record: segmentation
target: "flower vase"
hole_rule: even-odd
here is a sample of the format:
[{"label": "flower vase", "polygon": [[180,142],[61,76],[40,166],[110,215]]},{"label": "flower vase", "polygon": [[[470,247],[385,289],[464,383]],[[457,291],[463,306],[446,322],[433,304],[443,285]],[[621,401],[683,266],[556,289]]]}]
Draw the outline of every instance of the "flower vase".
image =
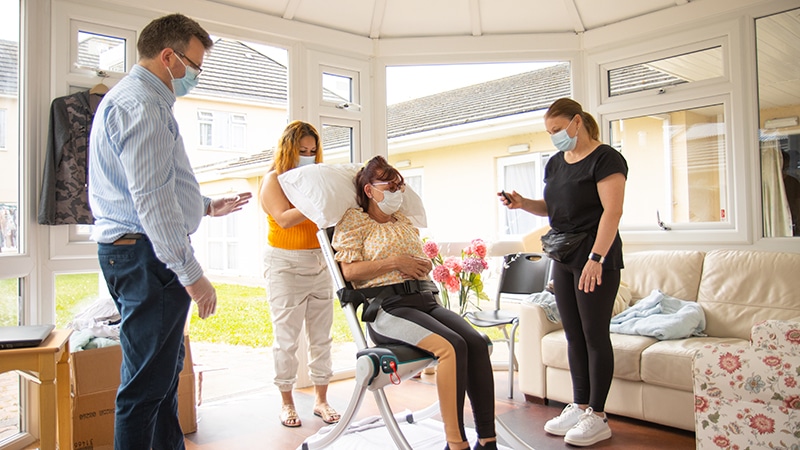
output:
[{"label": "flower vase", "polygon": [[462,317],[465,316],[469,308],[470,303],[470,299],[475,296],[471,289],[463,288],[459,290],[458,308],[458,312]]}]

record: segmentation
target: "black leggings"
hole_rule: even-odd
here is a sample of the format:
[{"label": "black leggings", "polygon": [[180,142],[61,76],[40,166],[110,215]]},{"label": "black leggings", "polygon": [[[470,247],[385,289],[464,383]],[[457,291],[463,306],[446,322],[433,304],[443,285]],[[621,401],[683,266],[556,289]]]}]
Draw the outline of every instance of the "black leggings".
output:
[{"label": "black leggings", "polygon": [[603,412],[613,376],[614,368],[614,358],[609,329],[613,307],[620,281],[620,270],[602,270],[602,284],[595,288],[594,292],[586,293],[577,289],[582,269],[575,269],[555,261],[553,268],[554,287],[556,302],[568,343],[568,357],[573,388],[573,401],[581,405],[588,404],[594,411]]},{"label": "black leggings", "polygon": [[456,313],[441,306],[429,291],[400,297],[393,297],[384,301],[374,322],[369,324],[370,335],[375,343],[394,343],[399,342],[413,345],[430,353],[438,358],[436,382],[441,414],[448,442],[458,443],[466,440],[463,413],[466,393],[471,402],[476,431],[479,438],[495,438],[494,417],[494,381],[487,341],[472,326]]}]

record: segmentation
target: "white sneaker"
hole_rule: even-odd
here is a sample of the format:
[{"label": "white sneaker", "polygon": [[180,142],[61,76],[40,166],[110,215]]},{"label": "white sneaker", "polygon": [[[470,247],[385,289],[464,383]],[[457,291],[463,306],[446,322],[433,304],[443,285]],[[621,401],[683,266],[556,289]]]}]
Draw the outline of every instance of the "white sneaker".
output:
[{"label": "white sneaker", "polygon": [[579,419],[584,411],[575,403],[570,403],[565,406],[560,415],[549,420],[545,424],[544,429],[546,432],[554,435],[563,436],[574,426],[578,423]]},{"label": "white sneaker", "polygon": [[607,418],[603,418],[595,414],[590,406],[580,417],[576,425],[569,430],[564,437],[564,441],[569,444],[577,446],[588,446],[603,440],[611,438],[612,434],[607,422]]}]

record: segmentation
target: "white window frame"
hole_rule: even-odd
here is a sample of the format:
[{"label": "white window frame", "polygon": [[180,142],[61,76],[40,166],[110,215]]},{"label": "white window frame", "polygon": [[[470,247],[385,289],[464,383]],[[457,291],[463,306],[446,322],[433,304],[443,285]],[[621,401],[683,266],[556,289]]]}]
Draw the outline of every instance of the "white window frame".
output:
[{"label": "white window frame", "polygon": [[[208,266],[209,272],[224,275],[237,275],[242,267],[231,268],[229,264],[230,257],[229,244],[233,243],[237,244],[236,255],[236,259],[241,266],[241,249],[242,239],[239,237],[244,234],[239,232],[240,228],[240,215],[232,214],[223,217],[215,218],[206,218],[206,220],[213,220],[219,222],[218,227],[220,234],[215,236],[212,232],[213,227],[211,222],[205,224],[206,230],[206,246]],[[220,257],[222,260],[219,265],[213,265],[211,247],[211,243],[221,245]]]},{"label": "white window frame", "polygon": [[7,138],[8,132],[7,134],[8,124],[8,111],[5,109],[0,109],[0,151],[4,151],[8,150],[7,145]]},{"label": "white window frame", "polygon": [[[308,87],[307,93],[309,101],[308,112],[308,120],[314,123],[320,131],[323,124],[349,127],[353,129],[353,148],[351,157],[353,162],[359,162],[368,159],[376,153],[361,150],[368,148],[363,144],[371,142],[371,121],[370,113],[371,107],[370,65],[367,59],[358,59],[315,50],[309,50],[307,55],[308,67],[307,77]],[[350,78],[353,82],[352,89],[352,99],[348,105],[324,100],[322,94],[322,82],[324,73]]]},{"label": "white window frame", "polygon": [[[746,110],[747,106],[736,94],[742,92],[744,81],[731,78],[732,68],[743,66],[741,25],[734,21],[718,23],[702,29],[670,34],[666,37],[640,41],[626,46],[616,46],[589,52],[587,59],[589,76],[601,82],[589,86],[589,101],[583,108],[593,113],[599,124],[602,142],[609,142],[610,121],[673,111],[687,110],[710,105],[721,104],[726,118],[725,127],[726,142],[725,147],[726,166],[725,171],[725,204],[728,220],[716,223],[703,223],[669,224],[671,230],[665,232],[656,226],[646,230],[626,227],[624,223],[620,225],[620,233],[627,246],[646,245],[651,248],[664,244],[697,245],[743,244],[752,243],[753,224],[748,216],[745,196],[741,188],[733,189],[735,185],[742,186],[747,178],[745,171],[750,164],[759,164],[753,161],[754,156],[734,152],[734,148],[743,146],[746,139],[740,116],[734,115],[736,110]],[[724,76],[675,86],[660,93],[653,90],[608,97],[608,70],[705,49],[717,46],[722,47]]]},{"label": "white window frame", "polygon": [[[214,140],[214,114],[212,111],[204,110],[197,110],[197,117],[199,128],[199,133],[198,146],[202,148],[212,148]],[[210,142],[206,142],[203,130],[205,126],[209,127],[210,131],[208,135]]]},{"label": "white window frame", "polygon": [[647,63],[705,50],[716,47],[720,47],[722,51],[722,76],[686,83],[665,88],[663,91],[678,94],[687,91],[695,91],[730,80],[730,69],[727,39],[720,37],[699,41],[651,52],[646,54],[602,64],[600,68],[601,72],[600,83],[601,102],[606,105],[618,102],[624,102],[636,99],[643,100],[651,100],[655,93],[661,95],[658,91],[646,90],[612,96],[609,96],[609,71],[634,65]]},{"label": "white window frame", "polygon": [[[551,157],[558,151],[554,149],[549,152],[531,152],[523,154],[510,156],[505,156],[497,159],[496,167],[497,191],[505,191],[510,192],[515,189],[508,185],[505,175],[505,169],[510,166],[528,163],[533,163],[535,166],[535,171],[532,175],[535,179],[534,184],[538,186],[538,191],[530,198],[539,199],[543,198],[544,182],[543,183],[545,164],[542,160],[546,157]],[[506,218],[507,207],[503,205],[498,201],[497,212],[497,226],[498,234],[502,240],[514,240],[534,230],[528,230],[527,232],[519,234],[506,234],[503,230],[507,229]],[[536,216],[541,217],[540,226],[548,225],[548,217]]]},{"label": "white window frame", "polygon": [[[237,113],[231,112],[228,117],[229,123],[229,128],[228,139],[229,145],[232,150],[237,150],[242,151],[247,149],[247,115],[244,113]],[[241,132],[241,143],[237,144],[237,134]]]}]

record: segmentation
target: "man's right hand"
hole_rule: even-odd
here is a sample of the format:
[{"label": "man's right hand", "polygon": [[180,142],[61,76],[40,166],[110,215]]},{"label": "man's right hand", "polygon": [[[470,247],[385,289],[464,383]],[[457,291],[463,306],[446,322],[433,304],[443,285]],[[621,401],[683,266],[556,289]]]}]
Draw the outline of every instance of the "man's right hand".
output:
[{"label": "man's right hand", "polygon": [[217,301],[216,293],[215,289],[205,275],[204,275],[194,283],[185,287],[191,298],[198,304],[198,314],[201,319],[205,319],[215,313]]}]

